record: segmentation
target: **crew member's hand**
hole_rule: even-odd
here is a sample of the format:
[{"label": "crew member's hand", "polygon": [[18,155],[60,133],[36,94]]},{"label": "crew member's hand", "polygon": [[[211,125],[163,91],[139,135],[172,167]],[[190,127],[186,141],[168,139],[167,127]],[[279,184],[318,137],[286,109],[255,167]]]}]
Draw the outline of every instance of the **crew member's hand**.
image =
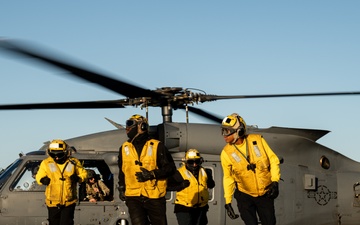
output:
[{"label": "crew member's hand", "polygon": [[96,203],[97,202],[96,199],[93,198],[89,200],[89,202]]},{"label": "crew member's hand", "polygon": [[51,180],[49,177],[46,176],[42,178],[41,177],[40,182],[44,185],[49,185],[49,184]]},{"label": "crew member's hand", "polygon": [[182,189],[183,189],[189,186],[190,185],[190,181],[188,180],[183,180],[181,184],[180,185]]},{"label": "crew member's hand", "polygon": [[273,182],[264,189],[267,190],[266,195],[268,197],[272,199],[276,199],[278,197],[279,193],[278,182]]},{"label": "crew member's hand", "polygon": [[227,214],[232,220],[233,218],[233,220],[238,218],[239,216],[237,213],[236,215],[232,207],[231,203],[227,203],[229,204],[225,204],[225,208],[227,212]]},{"label": "crew member's hand", "polygon": [[205,168],[205,171],[208,177],[212,177],[212,170],[207,168]]},{"label": "crew member's hand", "polygon": [[180,191],[186,188],[190,185],[190,181],[188,180],[183,180],[183,181],[174,187],[175,192],[176,191]]},{"label": "crew member's hand", "polygon": [[74,174],[70,176],[70,179],[72,183],[77,183],[80,179],[81,178],[76,175],[78,174]]},{"label": "crew member's hand", "polygon": [[146,182],[144,181],[155,179],[155,176],[153,171],[150,171],[142,167],[140,167],[140,168],[142,172],[136,172],[135,174],[138,181],[139,182]]},{"label": "crew member's hand", "polygon": [[118,188],[119,192],[119,196],[120,200],[125,201],[126,201],[125,191],[125,187],[121,186]]}]

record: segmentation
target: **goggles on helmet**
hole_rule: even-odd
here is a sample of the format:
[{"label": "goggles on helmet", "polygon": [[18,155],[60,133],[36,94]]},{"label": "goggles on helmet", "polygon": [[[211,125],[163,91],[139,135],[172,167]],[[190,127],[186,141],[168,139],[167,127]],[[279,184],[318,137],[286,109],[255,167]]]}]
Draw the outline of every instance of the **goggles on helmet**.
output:
[{"label": "goggles on helmet", "polygon": [[65,152],[60,150],[59,152],[59,150],[53,151],[55,150],[49,152],[49,156],[53,158],[53,159],[57,158],[61,159],[61,158],[65,157],[66,153]]},{"label": "goggles on helmet", "polygon": [[198,165],[201,163],[201,159],[200,158],[198,159],[190,159],[185,162],[188,164],[193,165],[194,163]]},{"label": "goggles on helmet", "polygon": [[221,128],[221,132],[223,136],[228,136],[234,134],[237,130],[236,129],[228,128]]},{"label": "goggles on helmet", "polygon": [[134,115],[132,115],[126,122],[126,127],[132,127],[138,124],[143,123],[148,123],[147,119],[144,117],[140,115],[136,114]]},{"label": "goggles on helmet", "polygon": [[132,127],[136,125],[137,125],[137,121],[133,120],[127,120],[126,123],[126,127]]}]

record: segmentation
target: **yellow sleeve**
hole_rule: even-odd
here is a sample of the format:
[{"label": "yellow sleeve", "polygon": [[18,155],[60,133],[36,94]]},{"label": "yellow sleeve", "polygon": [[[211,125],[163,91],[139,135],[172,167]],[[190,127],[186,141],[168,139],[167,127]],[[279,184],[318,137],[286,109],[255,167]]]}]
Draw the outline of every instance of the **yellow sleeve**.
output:
[{"label": "yellow sleeve", "polygon": [[262,139],[262,143],[266,153],[269,159],[270,165],[271,181],[279,182],[281,176],[280,172],[280,168],[279,164],[280,164],[279,160],[277,156],[272,150],[263,137]]},{"label": "yellow sleeve", "polygon": [[80,183],[86,181],[87,177],[87,172],[85,168],[83,167],[78,159],[76,159],[76,173],[80,179],[79,182]]},{"label": "yellow sleeve", "polygon": [[46,164],[44,159],[41,163],[38,171],[35,178],[37,183],[40,185],[44,185],[39,181],[44,177],[47,176],[46,170],[45,166],[46,168]]},{"label": "yellow sleeve", "polygon": [[232,166],[231,162],[228,156],[225,152],[226,151],[222,151],[221,154],[220,159],[221,157],[221,161],[223,172],[223,181],[225,204],[231,203],[233,194],[234,194],[235,188],[235,181],[231,175],[232,174],[231,170]]}]

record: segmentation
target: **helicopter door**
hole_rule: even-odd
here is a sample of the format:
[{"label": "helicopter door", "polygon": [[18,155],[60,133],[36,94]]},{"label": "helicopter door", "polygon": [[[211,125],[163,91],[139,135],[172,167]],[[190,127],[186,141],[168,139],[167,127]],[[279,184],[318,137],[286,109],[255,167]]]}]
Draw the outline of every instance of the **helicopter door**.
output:
[{"label": "helicopter door", "polygon": [[46,186],[38,185],[35,180],[35,176],[38,170],[41,160],[28,160],[30,161],[23,162],[15,172],[14,175],[15,179],[11,182],[9,186],[4,188],[4,190],[2,193],[3,198],[2,199],[2,216],[12,218],[12,221],[16,221],[20,224],[41,224],[41,222],[46,220],[47,216],[47,209],[45,203],[45,197],[44,193]]}]

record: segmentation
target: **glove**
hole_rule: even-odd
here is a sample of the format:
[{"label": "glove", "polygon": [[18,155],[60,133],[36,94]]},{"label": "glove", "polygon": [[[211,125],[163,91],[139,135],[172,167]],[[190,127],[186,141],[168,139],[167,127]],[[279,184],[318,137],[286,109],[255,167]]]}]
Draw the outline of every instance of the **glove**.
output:
[{"label": "glove", "polygon": [[119,192],[119,196],[120,200],[125,201],[126,201],[125,191],[125,187],[123,186],[119,186],[121,187],[118,187]]},{"label": "glove", "polygon": [[184,189],[190,185],[190,181],[189,180],[185,180],[183,181],[182,181],[181,185],[180,183],[181,190]]},{"label": "glove", "polygon": [[175,192],[176,191],[180,191],[184,189],[190,185],[190,181],[188,180],[183,180],[180,184],[174,187]]},{"label": "glove", "polygon": [[142,167],[140,167],[140,168],[142,172],[136,172],[135,174],[138,181],[139,182],[146,182],[144,181],[155,179],[155,176],[153,171],[150,171]]},{"label": "glove", "polygon": [[76,175],[78,174],[74,174],[70,176],[70,179],[72,183],[76,183],[81,179]]},{"label": "glove", "polygon": [[208,177],[212,177],[212,170],[207,168],[206,167],[205,171]]},{"label": "glove", "polygon": [[227,203],[229,204],[225,204],[225,208],[227,212],[227,215],[233,220],[238,218],[239,216],[237,213],[236,215],[232,207],[231,203]]},{"label": "glove", "polygon": [[276,199],[278,197],[279,193],[278,182],[273,182],[264,189],[267,190],[266,195],[268,197],[272,199]]},{"label": "glove", "polygon": [[44,185],[49,185],[51,179],[46,176],[42,178],[41,177],[40,182]]}]

